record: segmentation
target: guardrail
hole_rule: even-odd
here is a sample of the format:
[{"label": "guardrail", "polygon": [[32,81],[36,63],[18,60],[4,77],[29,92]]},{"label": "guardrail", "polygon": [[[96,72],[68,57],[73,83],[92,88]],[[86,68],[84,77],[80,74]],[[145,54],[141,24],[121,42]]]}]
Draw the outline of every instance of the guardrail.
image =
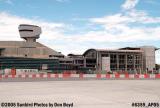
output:
[{"label": "guardrail", "polygon": [[24,78],[22,79],[29,78],[77,78],[82,79],[89,78],[104,79],[114,79],[112,78],[117,79],[146,79],[144,78],[148,79],[146,78],[150,79],[148,78],[160,79],[160,74],[53,74],[47,73],[49,74],[31,74],[27,75],[29,74],[17,75],[0,75],[0,79],[5,79],[9,78],[7,79],[12,78],[12,79],[15,78]]}]

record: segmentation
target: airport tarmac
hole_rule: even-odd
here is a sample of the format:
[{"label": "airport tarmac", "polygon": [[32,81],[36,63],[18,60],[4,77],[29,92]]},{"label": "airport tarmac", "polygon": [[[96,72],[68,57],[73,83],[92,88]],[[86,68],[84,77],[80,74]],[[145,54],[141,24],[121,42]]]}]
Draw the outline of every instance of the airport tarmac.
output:
[{"label": "airport tarmac", "polygon": [[[18,103],[22,105],[25,103],[32,105],[32,104],[36,104],[35,106],[23,107],[16,106],[16,107],[7,107],[9,108],[42,108],[41,103],[49,105],[49,103],[54,106],[52,107],[48,107],[43,106],[45,108],[135,108],[131,105],[134,103],[144,103],[147,105],[152,102],[155,103],[159,103],[160,105],[160,80],[78,80],[76,81],[47,81],[25,82],[0,82],[0,105],[4,105],[5,106],[5,103],[14,103],[17,105]],[[0,106],[3,108],[8,108],[4,107]],[[143,108],[147,108],[145,107],[140,107]],[[152,107],[147,107],[150,108]]]}]

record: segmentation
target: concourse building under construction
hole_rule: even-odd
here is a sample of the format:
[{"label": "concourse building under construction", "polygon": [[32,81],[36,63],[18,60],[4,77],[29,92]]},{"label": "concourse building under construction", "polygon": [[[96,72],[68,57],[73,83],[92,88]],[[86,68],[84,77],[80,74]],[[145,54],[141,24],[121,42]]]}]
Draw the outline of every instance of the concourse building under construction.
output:
[{"label": "concourse building under construction", "polygon": [[83,55],[85,59],[85,66],[88,67],[94,67],[98,70],[113,71],[136,71],[151,71],[155,70],[155,50],[157,50],[155,47],[151,46],[143,46],[141,47],[137,47],[135,48],[131,47],[121,48],[116,50],[94,49],[90,49],[86,51]]},{"label": "concourse building under construction", "polygon": [[136,72],[147,71],[151,71],[155,70],[155,51],[159,49],[152,46],[130,47],[128,47],[110,50],[108,49],[90,49],[86,50],[83,54],[78,55],[72,54],[68,54],[68,56],[63,55],[63,54],[52,49],[36,41],[40,36],[41,32],[42,32],[40,27],[38,26],[32,25],[22,24],[19,26],[19,30],[20,36],[25,40],[23,41],[0,41],[0,69],[3,74],[5,70],[13,68],[19,70],[27,70],[27,69],[31,71],[34,70],[37,72],[43,71],[44,72],[61,72],[67,70],[86,72],[89,70],[92,70],[98,72],[103,71],[107,72],[114,71],[129,71]]}]

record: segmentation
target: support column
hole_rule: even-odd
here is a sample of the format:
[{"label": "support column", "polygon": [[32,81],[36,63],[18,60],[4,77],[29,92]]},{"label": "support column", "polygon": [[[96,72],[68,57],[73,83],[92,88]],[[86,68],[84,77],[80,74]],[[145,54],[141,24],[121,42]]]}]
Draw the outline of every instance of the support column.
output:
[{"label": "support column", "polygon": [[117,61],[116,59],[117,62],[117,71],[119,71],[119,54],[117,52],[116,57]]},{"label": "support column", "polygon": [[86,58],[84,58],[84,67],[86,67]]},{"label": "support column", "polygon": [[140,57],[142,58],[140,58],[141,60],[141,68],[140,72],[144,71],[144,62],[143,58],[144,60],[143,56],[143,52]]},{"label": "support column", "polygon": [[127,54],[125,54],[125,71],[127,71]]},{"label": "support column", "polygon": [[136,58],[135,54],[133,54],[133,60],[134,58],[133,65],[134,70],[135,70],[135,66]]},{"label": "support column", "polygon": [[100,63],[101,60],[99,59],[101,59],[100,54],[97,50],[96,54],[97,58],[96,56],[96,70],[99,71],[100,71],[101,68]]},{"label": "support column", "polygon": [[137,70],[135,68],[136,56],[137,55],[133,54],[133,66],[134,74]]}]

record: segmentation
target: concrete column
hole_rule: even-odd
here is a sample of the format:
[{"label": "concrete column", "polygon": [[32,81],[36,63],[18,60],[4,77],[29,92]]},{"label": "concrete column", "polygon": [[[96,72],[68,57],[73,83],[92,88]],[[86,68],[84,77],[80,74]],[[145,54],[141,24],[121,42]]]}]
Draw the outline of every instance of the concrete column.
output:
[{"label": "concrete column", "polygon": [[127,54],[125,54],[125,71],[127,71]]},{"label": "concrete column", "polygon": [[119,72],[119,54],[117,52],[116,57],[117,61],[116,59],[117,62],[117,69]]},{"label": "concrete column", "polygon": [[135,66],[136,58],[135,54],[133,54],[133,68],[135,71]]},{"label": "concrete column", "polygon": [[84,67],[86,67],[86,58],[84,58]]},{"label": "concrete column", "polygon": [[98,59],[99,57],[98,66],[98,70],[101,71],[102,69],[102,57],[100,52],[98,52]]},{"label": "concrete column", "polygon": [[137,55],[133,54],[133,67],[134,73],[138,71],[136,69],[135,66],[136,60],[136,56]]},{"label": "concrete column", "polygon": [[141,71],[144,71],[144,63],[143,58],[144,60],[143,56],[143,52],[140,57],[142,58],[140,58],[141,60]]},{"label": "concrete column", "polygon": [[96,55],[96,70],[99,71],[100,70],[100,66],[99,62],[100,62],[99,52],[97,50]]}]

